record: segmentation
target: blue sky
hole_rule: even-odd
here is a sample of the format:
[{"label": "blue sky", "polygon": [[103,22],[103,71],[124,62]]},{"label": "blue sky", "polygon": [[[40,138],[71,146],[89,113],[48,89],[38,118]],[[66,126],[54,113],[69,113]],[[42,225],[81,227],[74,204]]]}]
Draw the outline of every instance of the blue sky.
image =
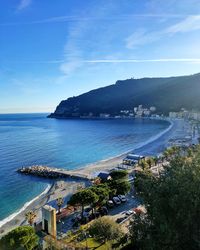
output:
[{"label": "blue sky", "polygon": [[134,77],[183,75],[200,72],[200,0],[194,0],[74,0],[13,0],[0,2],[0,113],[21,112],[51,112],[62,99],[77,95],[95,88],[115,83],[116,80]]}]

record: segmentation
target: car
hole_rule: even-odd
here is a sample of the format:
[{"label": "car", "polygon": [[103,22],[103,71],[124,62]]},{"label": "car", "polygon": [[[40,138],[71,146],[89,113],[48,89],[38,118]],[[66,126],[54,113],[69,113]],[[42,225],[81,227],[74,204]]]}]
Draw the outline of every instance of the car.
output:
[{"label": "car", "polygon": [[116,219],[116,223],[120,224],[122,222],[127,218],[125,217],[121,217]]},{"label": "car", "polygon": [[114,204],[112,200],[108,200],[107,202],[107,206],[110,208],[114,207]]},{"label": "car", "polygon": [[[101,216],[107,215],[108,214],[108,210],[106,206],[102,206],[104,207],[99,208],[98,212],[102,215]],[[114,204],[113,203],[113,205],[114,205]]]},{"label": "car", "polygon": [[83,217],[89,217],[92,211],[92,208],[90,207],[87,208],[86,207],[83,213]]},{"label": "car", "polygon": [[94,212],[96,213],[91,213],[88,218],[90,221],[94,219],[99,217],[100,216],[100,212]]},{"label": "car", "polygon": [[126,196],[124,195],[118,195],[118,199],[119,198],[121,202],[126,202],[127,200]]},{"label": "car", "polygon": [[117,197],[113,197],[113,201],[116,205],[120,205],[121,204],[121,200]]},{"label": "car", "polygon": [[130,215],[134,214],[135,212],[133,210],[129,210],[124,213],[129,216]]}]

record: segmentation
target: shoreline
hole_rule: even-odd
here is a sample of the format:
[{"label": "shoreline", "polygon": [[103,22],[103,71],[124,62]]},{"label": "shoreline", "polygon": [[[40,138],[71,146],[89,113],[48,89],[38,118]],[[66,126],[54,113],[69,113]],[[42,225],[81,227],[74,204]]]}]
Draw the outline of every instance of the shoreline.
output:
[{"label": "shoreline", "polygon": [[[63,181],[56,181],[49,187],[48,187],[41,193],[30,201],[25,203],[21,209],[14,213],[10,215],[1,221],[0,222],[0,237],[17,226],[25,224],[25,220],[24,216],[26,212],[32,210],[37,211],[37,213],[40,213],[41,208],[44,204],[48,203],[52,195],[56,189],[56,184]],[[119,155],[111,157],[107,159],[101,160],[97,162],[91,163],[79,168],[73,170],[71,171],[77,172],[78,171],[83,174],[87,174],[94,175],[101,171],[106,171],[111,169],[117,166],[127,154],[133,151],[138,150],[151,144],[158,140],[163,136],[172,130],[175,126],[175,121],[171,120],[166,120],[170,125],[163,131],[156,135],[152,137],[146,142],[139,145],[134,149],[133,148]],[[68,188],[69,181],[65,181],[67,191],[66,193],[68,196],[69,186]],[[74,185],[77,186],[81,183],[77,181],[74,181]],[[62,191],[59,187],[56,192],[59,193]]]},{"label": "shoreline", "polygon": [[4,225],[9,222],[13,219],[18,215],[24,211],[34,202],[40,199],[43,195],[47,195],[53,187],[53,183],[52,185],[48,184],[47,185],[47,186],[45,190],[37,196],[31,200],[25,203],[23,207],[19,210],[16,212],[12,214],[0,221],[0,228]]},{"label": "shoreline", "polygon": [[[164,120],[168,122],[169,122],[170,125],[163,131],[162,131],[156,135],[151,137],[148,141],[142,143],[134,148],[127,150],[127,151],[115,156],[92,163],[86,165],[82,167],[73,170],[71,170],[75,172],[78,171],[83,174],[91,174],[91,172],[97,170],[98,168],[102,168],[99,170],[109,170],[113,168],[113,163],[115,166],[121,162],[121,161],[126,155],[131,153],[136,150],[140,150],[141,148],[150,144],[157,140],[158,140],[172,129],[174,125],[174,121],[168,120]],[[108,164],[112,164],[112,166],[107,166]],[[102,167],[105,165],[106,165],[106,169]]]},{"label": "shoreline", "polygon": [[[20,210],[15,213],[14,213],[7,217],[3,220],[0,222],[4,221],[3,225],[1,225],[0,230],[0,238],[2,237],[10,231],[17,227],[17,226],[28,225],[27,220],[26,222],[25,214],[29,211],[33,211],[36,213],[36,217],[37,217],[35,222],[39,223],[41,220],[41,216],[42,214],[41,209],[45,204],[56,203],[56,199],[60,197],[67,197],[69,198],[77,189],[79,185],[85,186],[85,182],[77,182],[69,180],[70,181],[59,180],[55,181],[52,185],[48,184],[48,187],[43,192],[33,199],[25,204]],[[65,198],[65,202],[67,202],[68,198],[67,201]]]}]

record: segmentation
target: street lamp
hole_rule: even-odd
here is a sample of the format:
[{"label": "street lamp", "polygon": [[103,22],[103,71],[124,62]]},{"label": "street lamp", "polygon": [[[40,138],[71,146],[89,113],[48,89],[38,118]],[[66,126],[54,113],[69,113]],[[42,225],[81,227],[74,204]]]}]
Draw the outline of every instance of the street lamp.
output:
[{"label": "street lamp", "polygon": [[84,234],[86,242],[86,249],[88,249],[88,245],[87,236],[87,232],[84,232]]}]

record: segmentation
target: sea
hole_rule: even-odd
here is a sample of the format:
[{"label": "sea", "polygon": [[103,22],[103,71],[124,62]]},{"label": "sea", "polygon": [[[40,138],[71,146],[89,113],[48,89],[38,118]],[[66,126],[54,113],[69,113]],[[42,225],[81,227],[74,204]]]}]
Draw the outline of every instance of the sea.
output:
[{"label": "sea", "polygon": [[21,175],[15,171],[20,167],[38,164],[67,169],[74,169],[83,167],[89,164],[116,156],[134,149],[138,152],[139,147],[145,149],[148,143],[152,143],[169,130],[170,123],[164,120],[146,119],[70,119],[63,120],[59,119],[48,119],[46,114],[2,114],[0,117],[0,227],[5,220],[6,217],[11,216],[48,188],[51,182],[40,178]]}]

